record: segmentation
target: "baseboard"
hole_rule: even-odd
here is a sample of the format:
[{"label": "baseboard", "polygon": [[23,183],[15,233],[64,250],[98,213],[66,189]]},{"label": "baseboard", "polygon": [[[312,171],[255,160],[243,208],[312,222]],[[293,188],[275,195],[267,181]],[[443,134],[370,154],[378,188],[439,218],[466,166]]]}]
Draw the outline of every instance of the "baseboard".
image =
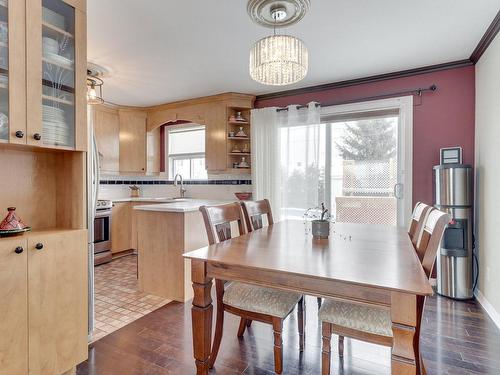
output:
[{"label": "baseboard", "polygon": [[128,255],[135,254],[135,250],[133,249],[127,249],[122,251],[113,253],[112,256],[113,260],[119,258],[123,257]]},{"label": "baseboard", "polygon": [[477,300],[487,313],[493,321],[498,328],[500,329],[500,315],[484,296],[479,289],[476,289],[475,293],[474,293]]}]

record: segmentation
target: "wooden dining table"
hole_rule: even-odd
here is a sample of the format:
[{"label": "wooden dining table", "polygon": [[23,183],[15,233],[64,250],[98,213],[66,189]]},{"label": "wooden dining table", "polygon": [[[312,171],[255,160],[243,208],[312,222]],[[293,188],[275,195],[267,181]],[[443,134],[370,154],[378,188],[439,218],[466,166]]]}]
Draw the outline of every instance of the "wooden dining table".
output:
[{"label": "wooden dining table", "polygon": [[407,233],[404,228],[391,226],[362,224],[337,223],[332,226],[329,240],[314,240],[304,222],[290,220],[279,222],[247,234],[184,254],[184,258],[191,259],[191,279],[194,291],[192,307],[193,348],[197,374],[208,374],[208,362],[211,349],[213,308],[211,293],[213,279],[231,280],[291,291],[319,297],[346,300],[390,310],[392,322],[393,340],[391,359],[391,374],[425,374],[419,351],[419,341],[420,323],[425,296],[432,295],[433,291]]}]

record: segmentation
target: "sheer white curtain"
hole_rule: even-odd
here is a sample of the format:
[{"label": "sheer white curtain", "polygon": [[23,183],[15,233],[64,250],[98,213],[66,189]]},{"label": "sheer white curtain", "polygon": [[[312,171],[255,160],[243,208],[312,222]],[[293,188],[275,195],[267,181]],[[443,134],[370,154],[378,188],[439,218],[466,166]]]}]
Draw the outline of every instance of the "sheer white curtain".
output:
[{"label": "sheer white curtain", "polygon": [[320,125],[320,108],[314,103],[309,103],[308,108],[298,109],[296,105],[289,106],[287,111],[277,111],[276,107],[252,110],[252,172],[254,199],[269,198],[275,218],[301,218],[306,208],[318,206],[324,192],[324,162],[325,158],[324,141],[325,134],[324,125]]}]

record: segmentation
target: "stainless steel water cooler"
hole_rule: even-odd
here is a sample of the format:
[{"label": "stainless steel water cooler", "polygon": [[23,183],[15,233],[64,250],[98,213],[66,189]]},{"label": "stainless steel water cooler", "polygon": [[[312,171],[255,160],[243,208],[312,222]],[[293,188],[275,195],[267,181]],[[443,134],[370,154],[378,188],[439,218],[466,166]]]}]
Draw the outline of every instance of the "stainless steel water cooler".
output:
[{"label": "stainless steel water cooler", "polygon": [[437,257],[437,292],[441,295],[456,299],[468,299],[473,297],[473,255],[472,222],[473,214],[472,201],[472,167],[464,164],[443,164],[434,167],[435,179],[435,207],[450,214],[452,218],[445,231]]}]

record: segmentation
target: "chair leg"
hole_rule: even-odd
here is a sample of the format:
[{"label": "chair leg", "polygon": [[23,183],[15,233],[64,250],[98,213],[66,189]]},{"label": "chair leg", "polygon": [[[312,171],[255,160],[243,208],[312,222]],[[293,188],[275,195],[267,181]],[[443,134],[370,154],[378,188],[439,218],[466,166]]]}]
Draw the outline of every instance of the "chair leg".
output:
[{"label": "chair leg", "polygon": [[209,368],[213,368],[217,357],[220,346],[223,333],[224,317],[224,311],[222,306],[217,306],[216,319],[215,333],[211,351],[209,359]]},{"label": "chair leg", "polygon": [[344,355],[344,336],[339,336],[338,345],[339,356],[342,358]]},{"label": "chair leg", "polygon": [[305,311],[304,310],[305,304],[304,295],[299,302],[298,305],[297,313],[298,317],[298,321],[299,343],[299,348],[300,352],[303,352],[304,348],[305,338],[305,322],[304,315]]},{"label": "chair leg", "polygon": [[323,322],[322,325],[322,375],[330,375],[331,350],[331,341],[332,329],[331,324],[327,322]]},{"label": "chair leg", "polygon": [[252,320],[248,319],[247,320],[246,326],[249,327],[251,326],[252,322]]},{"label": "chair leg", "polygon": [[241,318],[238,330],[237,335],[239,338],[243,337],[245,330],[247,326],[247,320],[245,318]]},{"label": "chair leg", "polygon": [[283,323],[282,319],[278,318],[274,318],[272,323],[273,327],[274,341],[274,355],[275,369],[275,373],[281,374],[283,369],[283,362],[282,339],[282,327]]},{"label": "chair leg", "polygon": [[317,298],[318,309],[321,307],[322,303],[322,298],[318,297]]}]

